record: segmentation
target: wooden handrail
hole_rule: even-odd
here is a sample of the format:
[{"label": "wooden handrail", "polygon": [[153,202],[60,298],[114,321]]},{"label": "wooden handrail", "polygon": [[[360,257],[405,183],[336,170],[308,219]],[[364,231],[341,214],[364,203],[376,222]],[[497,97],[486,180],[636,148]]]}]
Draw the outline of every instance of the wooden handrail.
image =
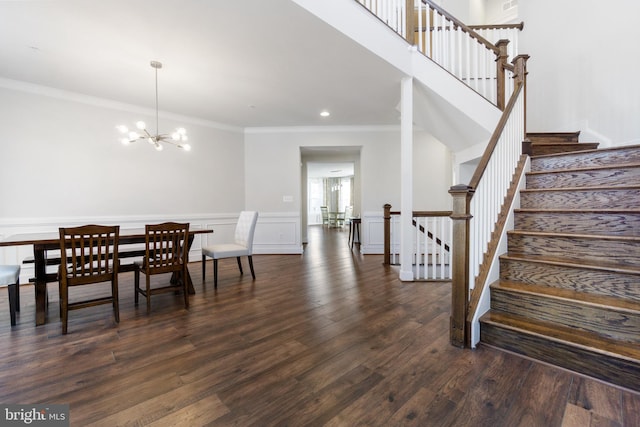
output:
[{"label": "wooden handrail", "polygon": [[474,30],[481,30],[504,29],[516,29],[522,31],[524,26],[524,22],[521,22],[517,24],[496,24],[474,25],[469,25],[468,27]]},{"label": "wooden handrail", "polygon": [[[452,211],[412,211],[412,216],[415,217],[445,217],[450,216],[451,212]],[[402,211],[390,211],[391,216],[392,215],[400,215]]]}]

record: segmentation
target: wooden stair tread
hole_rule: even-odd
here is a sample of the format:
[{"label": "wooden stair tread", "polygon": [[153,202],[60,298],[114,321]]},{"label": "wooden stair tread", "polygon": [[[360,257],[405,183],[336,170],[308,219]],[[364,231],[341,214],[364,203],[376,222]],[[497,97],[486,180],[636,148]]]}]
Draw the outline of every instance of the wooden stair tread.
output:
[{"label": "wooden stair tread", "polygon": [[602,170],[615,169],[623,169],[636,168],[640,167],[640,163],[634,162],[632,163],[628,163],[613,165],[600,165],[594,166],[573,168],[555,169],[549,170],[531,171],[526,173],[526,175],[535,175],[552,174],[567,173],[582,172]]},{"label": "wooden stair tread", "polygon": [[[536,146],[546,146],[544,145],[553,146],[589,146],[600,145],[596,142],[585,142],[563,141],[553,141],[549,140],[547,141],[531,141]],[[561,154],[566,154],[565,152]]]},{"label": "wooden stair tread", "polygon": [[637,344],[627,343],[602,337],[597,334],[560,325],[526,318],[508,313],[498,312],[493,310],[486,313],[481,317],[480,322],[493,324],[499,327],[507,328],[521,333],[535,335],[559,343],[569,343],[574,346],[613,358],[625,359],[634,363],[640,364],[640,348]]},{"label": "wooden stair tread", "polygon": [[620,311],[624,311],[630,314],[636,315],[640,315],[640,301],[636,301],[608,296],[575,291],[570,289],[566,289],[540,285],[528,284],[513,281],[503,280],[498,280],[491,285],[492,289],[502,289],[522,293],[537,295],[560,300],[570,300],[579,301],[584,304],[600,308],[611,308]]},{"label": "wooden stair tread", "polygon": [[[607,209],[605,208],[595,209],[582,208],[576,209],[546,208],[519,208],[514,210],[514,212],[519,213],[554,213],[554,214],[571,213],[603,214],[611,213],[609,214],[631,214],[640,213],[640,208],[615,208]],[[640,230],[639,233],[640,236]]]},{"label": "wooden stair tread", "polygon": [[[553,153],[535,156],[535,158],[560,157],[579,154],[585,155],[591,152],[596,152],[600,153],[608,151],[614,151],[622,149],[629,149],[640,148],[640,145],[628,145],[630,146],[612,147],[602,148],[590,150],[583,151],[569,152],[557,153]],[[539,143],[534,143],[537,145]]]},{"label": "wooden stair tread", "polygon": [[640,242],[640,236],[613,235],[601,234],[566,233],[523,230],[510,230],[507,234],[513,235],[547,237],[559,237],[575,239],[577,238],[586,239],[619,241],[634,242]]},{"label": "wooden stair tread", "polygon": [[526,132],[526,138],[531,139],[549,139],[558,138],[562,140],[578,141],[580,133],[580,131],[576,131],[572,132]]},{"label": "wooden stair tread", "polygon": [[500,256],[501,259],[520,261],[525,261],[574,268],[578,268],[603,271],[608,271],[614,273],[631,274],[640,275],[640,268],[635,268],[632,266],[616,264],[605,261],[601,261],[597,262],[592,260],[586,265],[581,264],[553,257],[549,257],[537,255],[529,255],[523,256],[515,254],[511,254],[507,253]]},{"label": "wooden stair tread", "polygon": [[557,192],[586,191],[612,191],[635,190],[640,190],[640,186],[636,185],[622,186],[613,186],[607,185],[605,186],[599,186],[577,187],[563,187],[541,188],[532,188],[524,189],[520,190],[521,193],[542,192]]}]

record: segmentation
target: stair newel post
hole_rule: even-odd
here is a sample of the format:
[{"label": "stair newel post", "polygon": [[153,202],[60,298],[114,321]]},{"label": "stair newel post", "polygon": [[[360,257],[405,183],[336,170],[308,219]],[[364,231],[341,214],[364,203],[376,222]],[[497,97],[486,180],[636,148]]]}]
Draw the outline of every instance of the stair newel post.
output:
[{"label": "stair newel post", "polygon": [[415,36],[414,19],[415,13],[414,0],[406,0],[405,9],[406,18],[405,23],[406,39],[410,45],[416,45]]},{"label": "stair newel post", "polygon": [[384,208],[384,212],[383,216],[384,220],[384,250],[383,265],[390,265],[390,232],[391,224],[390,226],[391,214],[391,204],[385,204],[383,208]]},{"label": "stair newel post", "polygon": [[506,87],[505,70],[507,63],[508,55],[507,50],[507,46],[510,40],[502,39],[496,42],[496,46],[499,50],[496,60],[496,64],[497,68],[496,72],[497,88],[497,96],[496,103],[498,108],[502,111],[504,111],[505,105],[505,95]]},{"label": "stair newel post", "polygon": [[460,347],[470,347],[470,341],[471,337],[470,326],[467,321],[467,317],[469,306],[469,258],[470,221],[472,217],[470,210],[470,202],[474,192],[474,188],[461,184],[450,188],[449,193],[453,196],[452,211],[452,249],[452,302],[450,322],[450,341],[452,345]]},{"label": "stair newel post", "polygon": [[515,57],[512,61],[514,68],[514,75],[515,83],[518,84],[519,83],[523,85],[524,115],[524,133],[526,136],[527,128],[526,124],[527,112],[527,86],[526,82],[528,73],[526,67],[527,60],[531,57],[525,54],[522,54]]}]

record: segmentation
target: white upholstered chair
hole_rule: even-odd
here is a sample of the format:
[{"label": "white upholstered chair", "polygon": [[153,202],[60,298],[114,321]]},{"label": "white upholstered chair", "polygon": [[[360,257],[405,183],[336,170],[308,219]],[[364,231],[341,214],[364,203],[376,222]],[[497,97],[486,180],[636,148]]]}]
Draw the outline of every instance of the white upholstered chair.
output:
[{"label": "white upholstered chair", "polygon": [[20,310],[19,287],[20,265],[0,265],[0,286],[7,286],[9,295],[10,317],[12,326],[16,325],[16,312]]},{"label": "white upholstered chair", "polygon": [[255,276],[252,258],[252,252],[254,233],[258,217],[258,212],[252,211],[242,211],[239,216],[235,231],[235,238],[233,243],[223,243],[211,245],[202,248],[202,277],[204,282],[205,278],[206,264],[206,258],[209,257],[214,260],[214,287],[217,288],[218,259],[231,258],[236,257],[241,274],[243,274],[241,259],[242,256],[247,256],[252,276],[255,281]]}]

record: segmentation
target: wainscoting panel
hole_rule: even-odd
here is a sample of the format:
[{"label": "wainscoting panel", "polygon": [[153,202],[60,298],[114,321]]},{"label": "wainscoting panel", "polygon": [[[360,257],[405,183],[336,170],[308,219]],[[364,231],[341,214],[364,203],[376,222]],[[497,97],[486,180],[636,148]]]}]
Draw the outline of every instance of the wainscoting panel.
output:
[{"label": "wainscoting panel", "polygon": [[301,254],[303,250],[301,239],[301,224],[300,215],[296,213],[286,213],[270,213],[260,214],[254,240],[254,254]]},{"label": "wainscoting panel", "polygon": [[361,253],[366,254],[384,254],[384,226],[383,211],[378,212],[365,212],[362,217],[361,232],[362,245],[361,246]]},{"label": "wainscoting panel", "polygon": [[[0,238],[4,239],[17,234],[40,233],[57,233],[60,226],[77,226],[87,224],[120,224],[121,230],[130,229],[144,229],[145,224],[169,221],[189,222],[192,230],[209,229],[214,230],[213,234],[196,235],[189,256],[191,262],[201,260],[201,248],[205,245],[233,240],[238,213],[228,213],[226,214],[197,214],[166,217],[147,215],[143,217],[133,216],[54,218],[6,219],[0,221]],[[300,233],[300,214],[287,212],[277,213],[260,213],[254,239],[254,254],[302,254],[302,247]],[[25,283],[34,276],[33,264],[22,264],[23,260],[33,256],[32,245],[0,247],[0,264],[16,264],[22,266],[20,282]],[[50,272],[55,271],[56,266],[50,266]]]}]

